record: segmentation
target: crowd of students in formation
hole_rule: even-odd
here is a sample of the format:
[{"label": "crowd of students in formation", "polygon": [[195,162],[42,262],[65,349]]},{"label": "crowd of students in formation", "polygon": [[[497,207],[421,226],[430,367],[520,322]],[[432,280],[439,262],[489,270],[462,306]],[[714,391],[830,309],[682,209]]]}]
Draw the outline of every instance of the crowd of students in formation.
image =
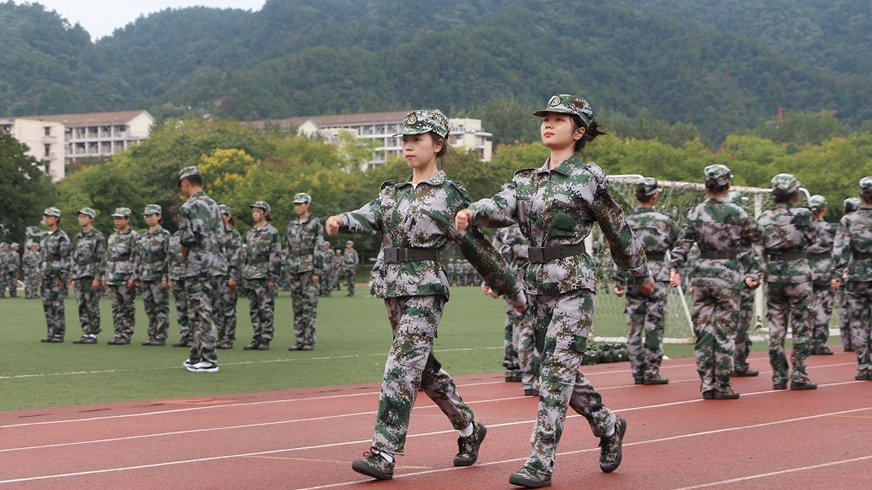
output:
[{"label": "crowd of students in formation", "polygon": [[[580,369],[592,327],[598,268],[582,242],[597,222],[615,269],[608,279],[615,294],[626,297],[627,338],[634,384],[663,385],[670,381],[660,374],[663,330],[669,288],[682,285],[682,272],[689,269],[696,357],[702,399],[739,399],[730,379],[759,373],[748,364],[750,315],[753,289],[766,284],[773,389],[815,390],[806,369],[809,354],[829,355],[828,324],[836,291],[844,291],[842,344],[858,356],[857,380],[872,380],[870,356],[870,309],[872,305],[872,176],[859,181],[859,199],[847,201],[838,229],[822,220],[828,205],[821,196],[812,196],[807,208],[795,206],[801,184],[789,173],[772,177],[773,207],[754,219],[744,207],[748,200],[730,190],[733,176],[725,165],[711,164],[703,170],[707,199],[689,210],[683,228],[656,209],[660,188],[655,177],[641,178],[634,189],[638,207],[626,214],[612,198],[603,169],[583,159],[585,145],[603,133],[587,100],[570,94],[554,95],[536,115],[541,118],[540,135],[551,156],[540,166],[518,170],[493,198],[471,202],[466,190],[440,168],[448,147],[449,122],[439,110],[415,110],[407,114],[401,133],[403,156],[412,172],[409,181],[386,181],[371,202],[322,222],[310,215],[311,197],[304,193],[294,195],[295,218],[283,238],[271,224],[270,205],[262,200],[250,205],[255,224],[243,238],[235,229],[232,211],[205,196],[198,167],[185,167],[178,176],[182,194],[188,198],[178,214],[179,230],[172,236],[160,226],[161,208],[152,204],[143,210],[148,228],[141,235],[129,229],[130,209],[119,208],[112,214],[116,229],[107,240],[92,225],[95,212],[87,207],[77,213],[81,231],[71,239],[58,227],[61,212],[51,207],[44,212],[47,231],[39,246],[39,272],[50,343],[64,341],[63,290],[74,280],[83,335],[76,343],[95,343],[101,327],[95,297],[105,287],[111,299],[115,332],[110,344],[128,344],[133,330],[133,295],[140,290],[149,319],[149,346],[165,345],[167,334],[167,293],[175,294],[182,337],[177,346],[191,347],[183,367],[193,372],[218,372],[216,349],[232,348],[235,337],[235,299],[242,286],[250,297],[253,339],[244,349],[267,350],[274,336],[274,295],[284,272],[293,297],[295,342],[289,350],[310,350],[314,347],[317,298],[336,287],[327,271],[344,270],[351,296],[358,259],[350,240],[342,254],[332,252],[322,234],[355,233],[382,235],[382,247],[371,273],[371,295],[383,299],[393,336],[385,366],[371,448],[352,463],[353,470],[377,479],[392,479],[396,458],[404,453],[409,420],[419,391],[434,401],[459,433],[455,466],[473,465],[488,431],[464,400],[431,349],[452,284],[482,284],[483,293],[506,301],[505,350],[506,381],[521,381],[524,395],[539,397],[528,460],[508,478],[513,485],[529,488],[549,486],[568,407],[584,417],[600,443],[600,470],[611,473],[620,466],[627,421],[610,410]],[[449,261],[440,256],[453,242],[467,262]],[[789,364],[784,346],[788,323],[792,328],[793,347]],[[498,228],[492,243],[479,229]]]}]

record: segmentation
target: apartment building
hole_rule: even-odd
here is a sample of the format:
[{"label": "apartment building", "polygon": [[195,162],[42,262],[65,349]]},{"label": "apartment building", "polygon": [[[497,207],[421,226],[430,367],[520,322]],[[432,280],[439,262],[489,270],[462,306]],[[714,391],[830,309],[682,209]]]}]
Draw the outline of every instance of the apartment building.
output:
[{"label": "apartment building", "polygon": [[28,147],[27,153],[40,163],[40,168],[55,181],[63,179],[65,175],[64,146],[64,128],[62,124],[54,122],[20,118],[0,118],[0,130],[4,131]]}]

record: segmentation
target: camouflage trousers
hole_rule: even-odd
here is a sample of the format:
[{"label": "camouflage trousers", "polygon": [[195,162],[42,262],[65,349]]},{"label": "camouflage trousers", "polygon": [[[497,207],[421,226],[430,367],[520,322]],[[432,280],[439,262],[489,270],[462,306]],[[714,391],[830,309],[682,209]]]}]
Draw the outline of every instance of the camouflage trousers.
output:
[{"label": "camouflage trousers", "polygon": [[750,337],[751,328],[754,318],[754,299],[755,289],[744,287],[739,291],[739,308],[737,316],[738,317],[735,340],[734,369],[737,373],[747,371],[750,367],[747,361],[749,355],[753,344]]},{"label": "camouflage trousers", "polygon": [[313,271],[289,274],[294,318],[294,329],[297,346],[314,346],[316,339],[317,304],[318,300],[317,292],[318,288],[312,282]]},{"label": "camouflage trousers", "polygon": [[519,355],[520,331],[520,324],[524,314],[518,312],[509,301],[505,301],[506,313],[504,328],[504,357],[503,366],[509,369],[517,369],[520,364]]},{"label": "camouflage trousers", "polygon": [[827,345],[829,336],[829,322],[833,311],[834,303],[834,292],[831,287],[830,283],[813,283],[814,305],[814,323],[811,335],[810,353]]},{"label": "camouflage trousers", "polygon": [[355,291],[356,269],[346,268],[345,273],[345,278],[347,289],[349,295],[353,296]]},{"label": "camouflage trousers", "polygon": [[581,290],[561,295],[528,295],[528,306],[531,310],[536,338],[541,357],[541,370],[539,382],[539,396],[537,417],[531,438],[531,454],[525,466],[535,469],[538,474],[550,475],[553,470],[556,450],[562,434],[568,406],[586,419],[596,437],[608,436],[614,433],[616,417],[612,411],[603,405],[601,397],[580,370],[583,355],[592,326],[594,316],[595,294],[589,291]]},{"label": "camouflage trousers", "polygon": [[649,294],[641,293],[636,286],[632,286],[627,290],[625,311],[627,322],[627,346],[633,378],[658,377],[663,356],[663,339],[669,290],[669,283],[657,281],[653,293]]},{"label": "camouflage trousers", "polygon": [[[540,359],[536,344],[535,332],[533,326],[533,320],[530,310],[520,313],[516,311],[510,302],[506,301],[506,340],[504,344],[504,364],[508,367],[514,366],[521,370],[522,380],[522,389],[539,389]],[[513,364],[508,365],[509,361]]]},{"label": "camouflage trousers", "polygon": [[773,369],[773,383],[782,383],[788,381],[788,365],[784,345],[789,321],[792,328],[792,344],[790,380],[797,383],[807,383],[809,379],[806,369],[808,362],[809,343],[813,324],[813,317],[810,308],[814,307],[814,298],[811,282],[795,283],[771,283],[767,283],[768,295],[767,299],[769,338],[769,352],[770,364]]},{"label": "camouflage trousers", "polygon": [[177,321],[180,332],[180,337],[182,341],[187,341],[191,339],[191,329],[188,317],[187,294],[185,290],[185,279],[180,279],[173,282],[173,288],[172,288],[175,304]]},{"label": "camouflage trousers", "polygon": [[9,271],[6,275],[6,280],[5,285],[9,290],[9,297],[17,297],[17,285],[18,287],[17,274],[13,271]]},{"label": "camouflage trousers", "polygon": [[319,296],[323,297],[327,297],[332,295],[333,278],[333,274],[329,274],[325,273],[319,280],[318,291]]},{"label": "camouflage trousers", "polygon": [[866,282],[848,281],[845,293],[847,299],[851,329],[851,344],[855,351],[858,363],[858,374],[872,375],[872,282]]},{"label": "camouflage trousers", "polygon": [[93,288],[93,277],[84,277],[75,279],[75,285],[79,319],[82,330],[83,336],[95,336],[101,332],[101,322],[99,302],[100,297],[99,288],[96,292]]},{"label": "camouflage trousers", "polygon": [[392,329],[393,339],[385,366],[384,378],[380,393],[377,417],[373,438],[372,447],[396,454],[403,454],[411,412],[416,400],[419,388],[433,401],[448,418],[455,430],[463,430],[474,420],[474,413],[462,400],[452,379],[432,353],[432,346],[446,300],[445,296],[407,296],[385,299],[387,314]]},{"label": "camouflage trousers", "polygon": [[219,301],[219,282],[223,279],[219,276],[211,276],[207,277],[185,277],[185,290],[187,295],[188,317],[191,327],[191,337],[192,345],[190,350],[189,361],[193,364],[203,361],[217,363],[216,342],[216,336],[217,332],[214,320],[214,314]]},{"label": "camouflage trousers", "polygon": [[149,339],[162,340],[166,340],[168,335],[169,325],[169,297],[168,290],[162,286],[160,281],[141,281],[140,291],[143,298],[145,311],[149,321],[148,332]]},{"label": "camouflage trousers", "polygon": [[850,315],[848,306],[847,295],[845,291],[841,290],[842,291],[839,295],[839,307],[838,311],[839,315],[840,341],[842,346],[846,351],[852,349],[852,338],[850,322]]},{"label": "camouflage trousers", "polygon": [[727,391],[730,387],[730,378],[733,370],[735,349],[735,331],[738,319],[739,297],[738,290],[717,287],[693,286],[693,295],[692,322],[696,339],[694,351],[697,368],[701,381],[701,392],[712,390]]},{"label": "camouflage trousers", "polygon": [[135,289],[129,289],[125,283],[118,285],[107,285],[112,307],[114,334],[115,339],[123,339],[129,341],[132,337],[135,325]]},{"label": "camouflage trousers", "polygon": [[26,274],[25,277],[25,299],[36,299],[39,295],[38,296],[39,284],[39,277],[38,272],[34,271]]},{"label": "camouflage trousers", "polygon": [[64,291],[66,290],[59,287],[57,277],[43,277],[41,283],[41,294],[47,327],[47,338],[56,338],[63,339],[65,336],[65,322]]},{"label": "camouflage trousers", "polygon": [[236,339],[237,316],[237,302],[238,294],[236,289],[231,289],[228,283],[228,278],[222,277],[220,281],[219,294],[219,304],[216,310],[215,319],[218,339],[223,340],[232,341]]},{"label": "camouflage trousers", "polygon": [[250,304],[250,314],[253,331],[253,340],[259,343],[269,344],[273,338],[274,330],[275,291],[270,292],[267,285],[268,281],[264,279],[245,280]]}]

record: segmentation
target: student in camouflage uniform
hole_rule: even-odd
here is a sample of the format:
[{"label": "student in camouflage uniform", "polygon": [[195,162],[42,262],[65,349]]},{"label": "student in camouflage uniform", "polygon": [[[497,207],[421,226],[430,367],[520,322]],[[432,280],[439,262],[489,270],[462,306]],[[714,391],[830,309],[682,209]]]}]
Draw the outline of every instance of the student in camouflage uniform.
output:
[{"label": "student in camouflage uniform", "polygon": [[10,244],[6,259],[7,282],[10,298],[17,297],[18,273],[21,265],[21,256],[19,252],[19,244],[15,242]]},{"label": "student in camouflage uniform", "polygon": [[332,295],[332,285],[334,277],[336,274],[337,267],[336,256],[331,248],[330,243],[325,241],[323,245],[323,274],[319,282],[319,297],[328,297]]},{"label": "student in camouflage uniform", "polygon": [[237,285],[240,279],[240,257],[242,246],[242,239],[240,233],[236,230],[231,208],[225,204],[218,205],[225,225],[225,232],[222,238],[221,249],[227,261],[228,271],[228,276],[221,281],[219,294],[220,298],[220,305],[215,316],[218,335],[217,349],[232,349],[236,338],[237,314]]},{"label": "student in camouflage uniform", "polygon": [[92,226],[97,213],[92,209],[87,207],[78,211],[77,218],[82,230],[74,236],[72,242],[72,278],[75,282],[76,295],[79,318],[82,329],[82,338],[73,341],[74,344],[97,344],[97,336],[101,331],[100,316],[99,295],[106,254],[106,241],[104,235]]},{"label": "student in camouflage uniform", "polygon": [[48,232],[43,236],[40,247],[40,260],[41,294],[47,325],[47,336],[40,342],[47,343],[63,343],[65,334],[65,322],[64,293],[68,286],[70,271],[70,253],[71,243],[66,233],[59,227],[60,223],[61,213],[59,209],[52,207],[45,209],[43,216]]},{"label": "student in camouflage uniform", "polygon": [[[753,344],[750,333],[751,326],[754,318],[755,288],[743,287],[739,289],[739,310],[737,314],[738,321],[736,329],[733,377],[754,377],[759,375],[759,371],[749,367],[748,360]],[[751,248],[747,248],[738,254],[737,259],[741,267],[750,267],[758,274],[762,273],[759,257],[760,257],[759,244],[755,244]],[[737,191],[729,191],[728,196],[729,201],[740,206],[747,211],[749,200]],[[753,219],[750,213],[749,218]]]},{"label": "student in camouflage uniform", "polygon": [[181,252],[181,232],[178,230],[172,234],[168,243],[168,288],[172,290],[175,302],[177,321],[180,332],[180,341],[171,345],[174,347],[183,348],[190,348],[192,345],[192,336],[190,323],[188,317],[187,295],[185,289],[185,268],[184,259]]},{"label": "student in camouflage uniform", "polygon": [[10,274],[7,265],[7,257],[9,250],[9,245],[5,242],[0,242],[0,298],[5,298],[6,295],[7,285],[10,279]]},{"label": "student in camouflage uniform", "polygon": [[865,177],[859,181],[861,204],[853,213],[844,215],[840,221],[833,249],[834,277],[832,283],[833,289],[844,288],[847,300],[851,331],[851,345],[857,355],[858,371],[855,380],[872,381],[872,177]]},{"label": "student in camouflage uniform", "polygon": [[600,469],[605,472],[617,470],[622,458],[622,442],[627,422],[603,405],[601,397],[579,369],[593,323],[596,288],[594,267],[582,241],[590,234],[594,221],[599,224],[616,260],[628,273],[629,282],[639,285],[641,292],[651,294],[654,286],[640,242],[635,239],[620,207],[611,197],[605,173],[594,162],[584,162],[582,152],[587,143],[603,133],[589,104],[580,97],[563,94],[552,96],[545,109],[534,113],[543,118],[540,128],[541,140],[552,152],[541,168],[519,170],[498,195],[473,204],[455,217],[459,230],[467,225],[502,226],[518,223],[529,244],[529,262],[524,275],[524,286],[529,295],[541,358],[540,391],[537,417],[531,440],[531,454],[522,468],[510,476],[510,483],[525,487],[550,486],[556,451],[563,429],[567,408],[571,407],[588,421],[594,435],[600,439]]},{"label": "student in camouflage uniform", "polygon": [[332,278],[332,285],[331,289],[334,290],[341,291],[341,279],[344,275],[345,272],[342,266],[342,250],[335,250],[335,254],[334,261],[335,267],[334,274]]},{"label": "student in camouflage uniform", "polygon": [[192,332],[192,344],[189,357],[182,365],[191,373],[218,373],[216,345],[216,327],[214,318],[219,302],[220,281],[227,276],[227,261],[221,249],[221,241],[226,231],[222,214],[217,203],[206,195],[202,188],[202,176],[197,166],[187,166],[179,172],[179,184],[181,192],[188,200],[180,207],[179,218],[180,241],[185,265],[185,283],[188,305],[188,315]]},{"label": "student in camouflage uniform", "polygon": [[726,165],[714,164],[704,169],[706,191],[708,199],[688,211],[687,220],[676,246],[672,251],[671,272],[671,283],[674,288],[681,285],[681,270],[687,260],[694,242],[699,245],[700,255],[692,271],[693,303],[692,319],[696,338],[695,357],[701,382],[700,390],[704,399],[735,399],[740,395],[731,389],[730,378],[734,369],[735,337],[738,320],[739,290],[743,287],[755,288],[761,280],[749,266],[739,261],[740,256],[761,239],[762,230],[742,208],[727,199],[733,177]]},{"label": "student in camouflage uniform", "polygon": [[827,210],[827,203],[825,198],[819,194],[809,197],[808,206],[819,225],[819,239],[817,243],[810,246],[807,251],[809,264],[812,269],[814,302],[814,322],[809,350],[809,355],[833,355],[832,350],[827,346],[829,335],[829,322],[832,314],[834,302],[834,292],[832,288],[833,271],[832,250],[836,232],[836,225],[825,221],[824,217]]},{"label": "student in camouflage uniform", "polygon": [[346,242],[345,250],[343,251],[342,262],[344,270],[347,289],[347,296],[351,297],[354,296],[357,271],[359,264],[359,256],[357,251],[353,247],[353,241],[350,240]]},{"label": "student in camouflage uniform", "polygon": [[285,238],[285,261],[289,276],[294,316],[294,330],[297,343],[290,347],[290,351],[302,350],[307,351],[313,350],[316,339],[316,331],[318,292],[318,281],[323,272],[323,262],[322,251],[324,239],[322,226],[319,219],[310,215],[311,195],[304,193],[297,193],[294,199],[294,209],[299,218],[289,221]]},{"label": "student in camouflage uniform", "polygon": [[339,232],[381,234],[384,248],[383,262],[373,271],[372,284],[373,295],[384,299],[394,339],[386,363],[371,451],[353,462],[352,469],[381,480],[393,478],[394,454],[403,454],[411,412],[420,388],[442,410],[456,430],[460,431],[458,454],[454,458],[454,466],[474,465],[486,430],[458,394],[454,382],[433,355],[432,346],[449,292],[447,278],[438,256],[452,241],[457,243],[462,253],[481,270],[495,290],[512,298],[514,306],[524,308],[525,296],[515,283],[511,270],[477,228],[463,234],[453,227],[452,217],[468,203],[468,194],[462,187],[448,180],[445,173],[437,168],[437,162],[447,152],[448,119],[438,111],[415,110],[407,115],[401,132],[403,154],[412,170],[412,180],[401,183],[390,181],[383,184],[378,197],[358,210],[328,218],[327,233],[332,236]]},{"label": "student in camouflage uniform", "polygon": [[[774,207],[760,214],[757,220],[763,231],[763,244],[766,267],[768,323],[769,329],[769,357],[773,372],[773,389],[786,389],[789,376],[790,390],[814,390],[818,386],[810,381],[806,369],[808,362],[808,352],[814,320],[813,314],[814,302],[811,271],[806,254],[807,249],[819,241],[818,223],[808,208],[794,207],[799,195],[800,182],[791,174],[777,174],[771,181]],[[793,346],[791,358],[792,368],[789,375],[784,343],[789,321],[792,327],[792,340]]]},{"label": "student in camouflage uniform", "polygon": [[[850,315],[847,298],[846,289],[842,288],[836,292],[839,293],[839,317],[840,339],[844,352],[854,352],[852,344],[852,337],[850,321]],[[843,217],[856,211],[861,206],[861,200],[857,197],[845,199],[843,205]],[[842,282],[847,282],[847,277],[835,277]]]},{"label": "student in camouflage uniform", "polygon": [[107,287],[112,306],[114,330],[114,338],[106,343],[110,345],[126,345],[130,344],[135,325],[135,256],[139,234],[130,228],[130,220],[131,212],[129,208],[116,208],[112,216],[116,231],[111,234],[107,244],[105,266],[102,282],[103,287]]},{"label": "student in camouflage uniform", "polygon": [[255,224],[246,234],[242,248],[241,273],[250,302],[250,314],[253,331],[253,338],[250,344],[245,346],[244,350],[268,350],[274,334],[274,321],[275,299],[277,292],[277,284],[281,277],[282,264],[281,241],[278,230],[271,224],[270,205],[265,201],[258,201],[249,205],[252,209],[252,216]]},{"label": "student in camouflage uniform", "polygon": [[25,288],[25,299],[34,299],[38,298],[39,279],[39,258],[40,254],[38,242],[26,242],[26,250],[23,257],[23,269]]},{"label": "student in camouflage uniform", "polygon": [[616,275],[614,292],[620,297],[626,292],[627,343],[632,373],[635,384],[655,385],[667,384],[669,380],[660,375],[660,367],[663,356],[663,340],[669,291],[669,268],[665,261],[666,253],[676,244],[680,231],[678,225],[668,216],[655,210],[659,197],[659,185],[656,179],[649,177],[638,180],[635,188],[635,195],[639,206],[625,219],[645,250],[649,268],[655,281],[654,293],[645,294],[636,287],[625,288],[624,275]]},{"label": "student in camouflage uniform", "polygon": [[147,230],[139,236],[135,255],[133,280],[135,285],[141,292],[146,313],[149,320],[148,333],[149,339],[141,344],[145,346],[164,346],[168,335],[169,325],[168,252],[170,233],[161,226],[162,211],[159,205],[155,204],[145,205],[144,216],[147,226]]}]

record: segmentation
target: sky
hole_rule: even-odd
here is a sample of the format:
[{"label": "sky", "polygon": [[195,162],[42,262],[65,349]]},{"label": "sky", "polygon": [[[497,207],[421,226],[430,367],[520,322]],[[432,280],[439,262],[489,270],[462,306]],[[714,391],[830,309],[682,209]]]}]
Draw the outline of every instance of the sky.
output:
[{"label": "sky", "polygon": [[114,29],[122,27],[134,21],[140,16],[170,8],[201,6],[220,8],[236,8],[255,11],[260,10],[266,0],[81,0],[35,0],[27,2],[15,0],[15,3],[40,3],[48,10],[56,11],[73,25],[79,23],[91,36],[94,41],[102,37],[111,35]]}]

